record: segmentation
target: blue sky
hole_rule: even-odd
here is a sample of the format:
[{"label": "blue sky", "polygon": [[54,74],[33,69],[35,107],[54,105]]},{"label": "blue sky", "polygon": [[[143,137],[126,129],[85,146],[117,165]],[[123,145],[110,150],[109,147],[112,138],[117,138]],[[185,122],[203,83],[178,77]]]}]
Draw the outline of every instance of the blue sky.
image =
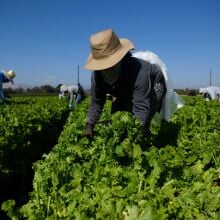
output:
[{"label": "blue sky", "polygon": [[0,0],[0,69],[13,69],[17,74],[14,84],[39,85],[48,84],[55,85],[62,83],[73,84],[77,83],[77,68],[79,64],[80,80],[81,84],[87,87],[90,83],[90,72],[84,69],[84,65],[90,52],[89,43],[90,34],[112,27],[119,37],[127,38],[133,42],[137,51],[144,50],[150,50],[155,53],[166,63],[174,88],[195,88],[208,86],[210,69],[212,74],[212,84],[220,87],[220,0],[214,0],[101,0]]}]

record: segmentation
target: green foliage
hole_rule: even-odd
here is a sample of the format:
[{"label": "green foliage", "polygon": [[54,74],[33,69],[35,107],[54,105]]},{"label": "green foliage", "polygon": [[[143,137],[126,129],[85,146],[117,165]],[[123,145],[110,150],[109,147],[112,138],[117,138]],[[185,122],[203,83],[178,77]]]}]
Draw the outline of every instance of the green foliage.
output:
[{"label": "green foliage", "polygon": [[30,190],[32,186],[31,182],[33,178],[33,174],[32,165],[36,160],[40,159],[43,153],[48,153],[55,144],[56,144],[63,126],[65,123],[69,113],[68,104],[57,98],[59,97],[15,97],[10,106],[0,106],[0,186],[0,204],[7,199],[15,199],[18,204],[24,204],[28,197],[27,190]]},{"label": "green foliage", "polygon": [[85,128],[86,118],[89,103],[88,99],[77,107],[77,111],[72,111],[56,146],[40,160],[34,164],[35,175],[33,183],[34,188],[31,194],[31,198],[25,205],[20,208],[19,213],[23,218],[42,220],[56,219],[99,220],[107,219],[112,220],[120,219],[129,220],[158,219],[162,220],[173,219],[185,220],[198,219],[220,219],[219,203],[220,199],[220,190],[218,181],[220,174],[220,165],[219,161],[220,147],[219,128],[220,124],[219,111],[220,102],[212,102],[206,103],[197,97],[185,97],[186,105],[173,116],[170,123],[164,123],[159,127],[152,123],[151,130],[152,134],[147,138],[142,135],[142,128],[139,122],[128,113],[120,112],[110,116],[110,102],[106,104],[101,120],[105,119],[112,120],[111,124],[100,123],[95,126],[95,135],[93,140],[89,140],[81,135]]}]

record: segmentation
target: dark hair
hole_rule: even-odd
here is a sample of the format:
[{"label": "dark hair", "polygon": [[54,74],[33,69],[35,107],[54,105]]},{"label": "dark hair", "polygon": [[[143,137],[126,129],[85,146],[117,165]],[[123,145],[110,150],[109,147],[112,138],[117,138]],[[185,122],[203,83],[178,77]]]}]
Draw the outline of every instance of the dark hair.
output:
[{"label": "dark hair", "polygon": [[133,54],[129,51],[125,56],[124,58],[127,57],[131,57],[132,55]]},{"label": "dark hair", "polygon": [[122,63],[126,63],[128,59],[129,60],[131,56],[132,58],[132,53],[130,51],[128,52],[127,53],[123,58],[121,61]]}]

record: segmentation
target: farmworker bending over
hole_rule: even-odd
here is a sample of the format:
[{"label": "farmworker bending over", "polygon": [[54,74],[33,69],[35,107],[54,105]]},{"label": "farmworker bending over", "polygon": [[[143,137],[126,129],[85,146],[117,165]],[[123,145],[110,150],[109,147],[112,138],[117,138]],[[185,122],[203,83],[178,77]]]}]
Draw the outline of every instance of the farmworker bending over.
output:
[{"label": "farmworker bending over", "polygon": [[3,103],[7,103],[6,97],[3,92],[3,83],[5,83],[12,82],[10,83],[14,84],[13,79],[16,75],[14,71],[10,70],[8,72],[3,70],[0,70],[0,99],[1,99]]},{"label": "farmworker bending over", "polygon": [[112,113],[119,111],[126,111],[131,112],[134,117],[139,119],[143,124],[145,131],[148,131],[151,120],[157,111],[158,113],[161,108],[163,99],[166,93],[166,88],[164,76],[159,66],[138,58],[132,57],[130,50],[134,49],[134,45],[130,40],[123,38],[119,39],[112,29],[108,29],[91,35],[90,42],[91,52],[86,63],[85,68],[93,71],[91,77],[91,87],[92,101],[88,112],[86,129],[84,135],[88,137],[92,137],[94,124],[99,120],[106,98],[106,94],[109,94],[115,97],[112,103]]},{"label": "farmworker bending over", "polygon": [[60,94],[68,93],[69,95],[69,108],[73,108],[72,107],[73,100],[77,106],[83,99],[84,97],[84,91],[82,86],[78,83],[78,85],[68,85],[70,86],[65,85],[61,85],[60,88]]},{"label": "farmworker bending over", "polygon": [[220,87],[214,86],[210,86],[205,88],[200,88],[199,91],[202,95],[203,94],[204,99],[207,101],[214,100],[220,100]]}]

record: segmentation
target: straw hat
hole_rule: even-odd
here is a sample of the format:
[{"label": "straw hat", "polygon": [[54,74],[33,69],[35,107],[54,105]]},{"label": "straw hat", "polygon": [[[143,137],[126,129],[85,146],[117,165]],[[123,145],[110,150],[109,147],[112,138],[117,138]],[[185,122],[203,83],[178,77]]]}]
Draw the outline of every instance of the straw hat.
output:
[{"label": "straw hat", "polygon": [[134,46],[132,42],[127,39],[123,38],[119,39],[117,35],[114,33],[112,29],[108,29],[94,34],[90,36],[90,42],[91,52],[88,58],[86,63],[85,68],[89,70],[101,70],[109,68],[113,66],[119,62],[127,53],[129,51],[134,48]]},{"label": "straw hat", "polygon": [[14,71],[12,70],[10,70],[6,72],[3,72],[6,77],[9,81],[12,81],[10,82],[14,84],[13,79],[16,75]]}]

